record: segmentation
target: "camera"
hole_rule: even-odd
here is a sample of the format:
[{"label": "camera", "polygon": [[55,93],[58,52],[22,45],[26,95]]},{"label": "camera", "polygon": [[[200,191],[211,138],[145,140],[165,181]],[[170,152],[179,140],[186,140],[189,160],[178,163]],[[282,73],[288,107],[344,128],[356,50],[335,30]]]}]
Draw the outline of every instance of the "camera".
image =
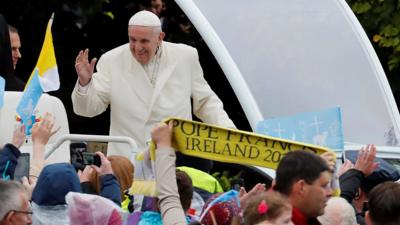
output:
[{"label": "camera", "polygon": [[100,156],[94,153],[84,152],[82,152],[83,160],[83,165],[95,165],[99,167],[101,166],[101,161]]}]

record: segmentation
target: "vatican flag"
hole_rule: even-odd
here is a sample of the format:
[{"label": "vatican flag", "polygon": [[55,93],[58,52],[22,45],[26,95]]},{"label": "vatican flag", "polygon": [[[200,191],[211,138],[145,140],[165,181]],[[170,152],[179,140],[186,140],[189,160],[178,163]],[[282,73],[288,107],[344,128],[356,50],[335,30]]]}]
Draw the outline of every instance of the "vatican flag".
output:
[{"label": "vatican flag", "polygon": [[53,13],[47,25],[45,37],[43,45],[36,65],[29,79],[25,88],[28,86],[31,79],[34,75],[34,71],[37,69],[39,73],[39,81],[44,92],[54,91],[59,89],[60,85],[59,77],[56,60],[51,29],[54,16],[54,13]]}]

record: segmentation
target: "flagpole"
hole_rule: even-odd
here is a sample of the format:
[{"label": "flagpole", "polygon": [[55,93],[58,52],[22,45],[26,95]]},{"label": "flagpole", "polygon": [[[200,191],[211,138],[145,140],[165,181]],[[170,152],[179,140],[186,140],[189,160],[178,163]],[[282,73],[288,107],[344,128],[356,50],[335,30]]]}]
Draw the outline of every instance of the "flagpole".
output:
[{"label": "flagpole", "polygon": [[51,28],[54,18],[54,12],[52,12],[49,22]]}]

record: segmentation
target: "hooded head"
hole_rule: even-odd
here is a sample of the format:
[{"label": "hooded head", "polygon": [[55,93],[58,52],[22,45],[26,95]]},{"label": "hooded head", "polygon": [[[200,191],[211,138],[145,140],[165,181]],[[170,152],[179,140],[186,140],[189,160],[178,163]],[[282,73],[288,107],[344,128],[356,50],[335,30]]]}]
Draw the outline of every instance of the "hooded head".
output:
[{"label": "hooded head", "polygon": [[35,188],[32,195],[32,199],[37,205],[42,206],[47,206],[62,205],[66,204],[65,197],[68,192],[81,192],[80,182],[75,170],[71,164],[67,163],[55,163],[47,166],[43,169],[39,177]]},{"label": "hooded head", "polygon": [[68,211],[70,222],[70,224],[79,225],[119,225],[123,224],[123,217],[127,217],[121,209],[115,203],[108,199],[95,195],[84,194],[80,193],[71,192],[66,196],[66,200],[68,204]]}]

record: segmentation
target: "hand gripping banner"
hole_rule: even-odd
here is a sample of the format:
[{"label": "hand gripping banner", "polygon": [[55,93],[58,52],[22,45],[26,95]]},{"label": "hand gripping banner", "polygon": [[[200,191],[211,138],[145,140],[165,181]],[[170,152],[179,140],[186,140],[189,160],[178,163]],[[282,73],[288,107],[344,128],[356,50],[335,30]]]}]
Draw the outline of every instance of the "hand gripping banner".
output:
[{"label": "hand gripping banner", "polygon": [[[290,151],[303,150],[313,152],[319,155],[331,150],[327,148],[309,144],[267,136],[249,132],[228,128],[192,121],[176,118],[169,118],[162,121],[167,123],[173,119],[173,134],[172,147],[183,154],[191,156],[223,162],[250,165],[276,169],[281,159]],[[151,144],[152,159],[154,156],[155,144]]]}]

